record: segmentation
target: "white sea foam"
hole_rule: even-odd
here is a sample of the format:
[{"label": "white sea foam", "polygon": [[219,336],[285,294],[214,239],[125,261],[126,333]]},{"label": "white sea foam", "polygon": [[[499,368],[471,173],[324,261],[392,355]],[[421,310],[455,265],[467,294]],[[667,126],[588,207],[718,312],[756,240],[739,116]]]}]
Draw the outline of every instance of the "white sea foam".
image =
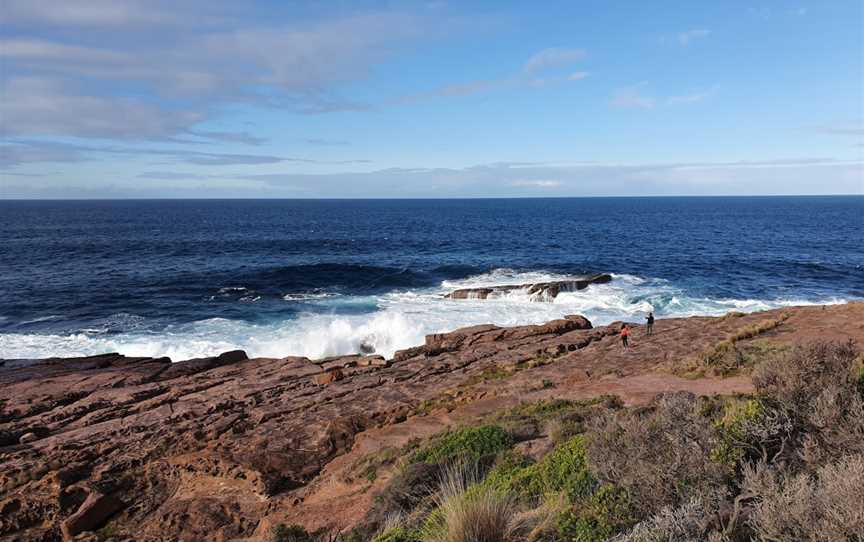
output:
[{"label": "white sea foam", "polygon": [[289,301],[307,301],[324,299],[334,297],[335,297],[339,294],[322,292],[320,293],[293,293],[285,294],[282,296],[284,300]]},{"label": "white sea foam", "polygon": [[[303,301],[325,303],[334,310],[332,314],[302,314],[295,319],[262,324],[219,319],[210,319],[153,333],[138,329],[117,334],[81,333],[66,335],[0,334],[0,358],[27,358],[87,355],[114,351],[137,356],[168,356],[175,360],[214,355],[227,350],[242,348],[251,356],[279,357],[296,354],[313,358],[358,352],[362,345],[371,346],[379,353],[390,356],[397,350],[420,344],[426,334],[443,332],[469,325],[491,323],[504,326],[540,323],[569,314],[583,314],[598,326],[617,320],[640,321],[652,309],[658,317],[720,315],[732,310],[747,312],[787,306],[846,302],[836,298],[818,300],[790,299],[714,299],[690,296],[667,281],[615,274],[611,283],[594,285],[580,291],[563,293],[549,303],[532,301],[526,292],[513,291],[499,298],[487,300],[447,300],[440,295],[453,289],[504,284],[517,284],[568,279],[567,275],[536,272],[524,273],[500,269],[485,274],[456,281],[446,281],[437,288],[391,293],[374,297],[329,296],[307,297]],[[341,304],[378,306],[372,314],[338,314]],[[126,314],[111,321],[138,322]]]}]

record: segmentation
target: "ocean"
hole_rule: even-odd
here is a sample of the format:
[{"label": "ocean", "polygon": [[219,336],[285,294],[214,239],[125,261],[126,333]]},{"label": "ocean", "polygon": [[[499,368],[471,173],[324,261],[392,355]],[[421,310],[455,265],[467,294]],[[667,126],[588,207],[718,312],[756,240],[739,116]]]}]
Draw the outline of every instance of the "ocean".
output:
[{"label": "ocean", "polygon": [[[357,352],[364,342],[385,355],[423,342],[424,335],[479,323],[510,325],[542,322],[567,314],[583,314],[597,325],[619,320],[642,321],[650,309],[659,317],[702,315],[864,299],[864,197],[704,197],[426,200],[278,200],[0,201],[0,359],[88,355],[107,352],[186,359],[242,348],[251,356],[303,355],[315,358]],[[614,281],[557,297],[553,302],[536,302],[519,290],[494,300],[445,300],[441,295],[455,288],[555,280],[590,272],[611,272]]]}]

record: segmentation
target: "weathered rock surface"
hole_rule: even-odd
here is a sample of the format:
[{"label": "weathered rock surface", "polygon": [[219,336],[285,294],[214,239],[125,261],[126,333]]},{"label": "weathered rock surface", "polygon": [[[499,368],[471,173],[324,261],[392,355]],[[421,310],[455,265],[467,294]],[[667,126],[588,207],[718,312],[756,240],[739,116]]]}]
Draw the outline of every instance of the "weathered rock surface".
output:
[{"label": "weathered rock surface", "polygon": [[523,292],[535,301],[552,301],[560,292],[571,292],[586,289],[589,285],[607,283],[612,280],[612,276],[608,274],[595,274],[568,280],[546,282],[515,285],[504,285],[474,288],[459,289],[444,295],[450,299],[485,299],[497,297],[518,291]]},{"label": "weathered rock surface", "polygon": [[113,514],[122,508],[124,504],[112,497],[96,492],[89,494],[85,501],[81,504],[78,510],[61,524],[61,529],[64,542],[72,541],[75,536],[82,532],[94,530],[100,526]]},{"label": "weathered rock surface", "polygon": [[[424,345],[399,352],[392,360],[354,355],[314,361],[305,358],[249,359],[242,352],[172,364],[168,359],[129,358],[115,354],[83,358],[0,365],[0,540],[56,540],[106,525],[119,536],[139,540],[267,540],[269,526],[279,522],[302,524],[311,530],[323,527],[350,528],[364,517],[389,475],[385,471],[373,482],[351,474],[358,461],[386,447],[398,448],[409,441],[518,403],[556,397],[579,399],[612,392],[628,403],[642,403],[662,391],[687,390],[700,394],[748,392],[750,378],[684,379],[668,374],[668,363],[693,357],[738,329],[779,315],[781,310],[732,318],[697,318],[658,320],[653,336],[645,336],[641,327],[634,324],[630,350],[620,348],[616,325],[593,327],[586,319],[573,316],[541,325],[513,327],[476,326],[427,337]],[[816,339],[864,341],[864,303],[783,309],[790,317],[760,339],[789,343]],[[525,444],[526,453],[542,453],[542,442]],[[319,377],[330,379],[336,371],[343,376],[319,385]]]}]

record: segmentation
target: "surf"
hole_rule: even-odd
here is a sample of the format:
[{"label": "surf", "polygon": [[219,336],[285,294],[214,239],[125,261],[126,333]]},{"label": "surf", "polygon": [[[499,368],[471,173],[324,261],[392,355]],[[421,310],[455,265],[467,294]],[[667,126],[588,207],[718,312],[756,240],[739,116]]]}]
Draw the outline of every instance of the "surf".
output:
[{"label": "surf", "polygon": [[[213,318],[149,330],[144,318],[122,313],[106,320],[106,325],[67,333],[0,333],[0,352],[4,358],[37,358],[53,356],[77,356],[116,352],[131,356],[168,356],[175,360],[215,355],[226,350],[242,349],[254,357],[282,357],[292,355],[316,358],[370,351],[389,357],[396,351],[421,344],[427,334],[447,332],[467,325],[488,324],[510,326],[541,323],[570,314],[582,314],[598,326],[621,320],[640,322],[650,310],[659,318],[695,316],[718,316],[730,311],[750,312],[788,306],[843,303],[847,300],[839,297],[754,299],[738,298],[715,298],[695,295],[664,279],[612,273],[612,282],[591,285],[582,290],[562,292],[550,301],[540,301],[523,290],[512,290],[491,299],[445,299],[445,294],[456,289],[572,280],[579,275],[539,270],[522,271],[505,267],[457,279],[444,279],[433,287],[393,289],[379,295],[283,294],[283,303],[290,304],[301,302],[310,307],[288,317],[265,322],[253,322],[237,319]],[[246,288],[233,287],[225,293],[250,294]],[[245,304],[244,295],[237,295],[234,302]]]}]

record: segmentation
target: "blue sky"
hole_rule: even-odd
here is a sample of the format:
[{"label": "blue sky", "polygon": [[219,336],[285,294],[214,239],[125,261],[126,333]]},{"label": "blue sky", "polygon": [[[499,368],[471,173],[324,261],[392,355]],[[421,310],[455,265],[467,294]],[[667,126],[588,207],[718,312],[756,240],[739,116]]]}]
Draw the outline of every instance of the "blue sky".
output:
[{"label": "blue sky", "polygon": [[447,197],[864,193],[864,4],[860,0],[740,2],[500,2],[248,2],[132,0],[3,0],[0,22],[0,198],[189,197]]}]

